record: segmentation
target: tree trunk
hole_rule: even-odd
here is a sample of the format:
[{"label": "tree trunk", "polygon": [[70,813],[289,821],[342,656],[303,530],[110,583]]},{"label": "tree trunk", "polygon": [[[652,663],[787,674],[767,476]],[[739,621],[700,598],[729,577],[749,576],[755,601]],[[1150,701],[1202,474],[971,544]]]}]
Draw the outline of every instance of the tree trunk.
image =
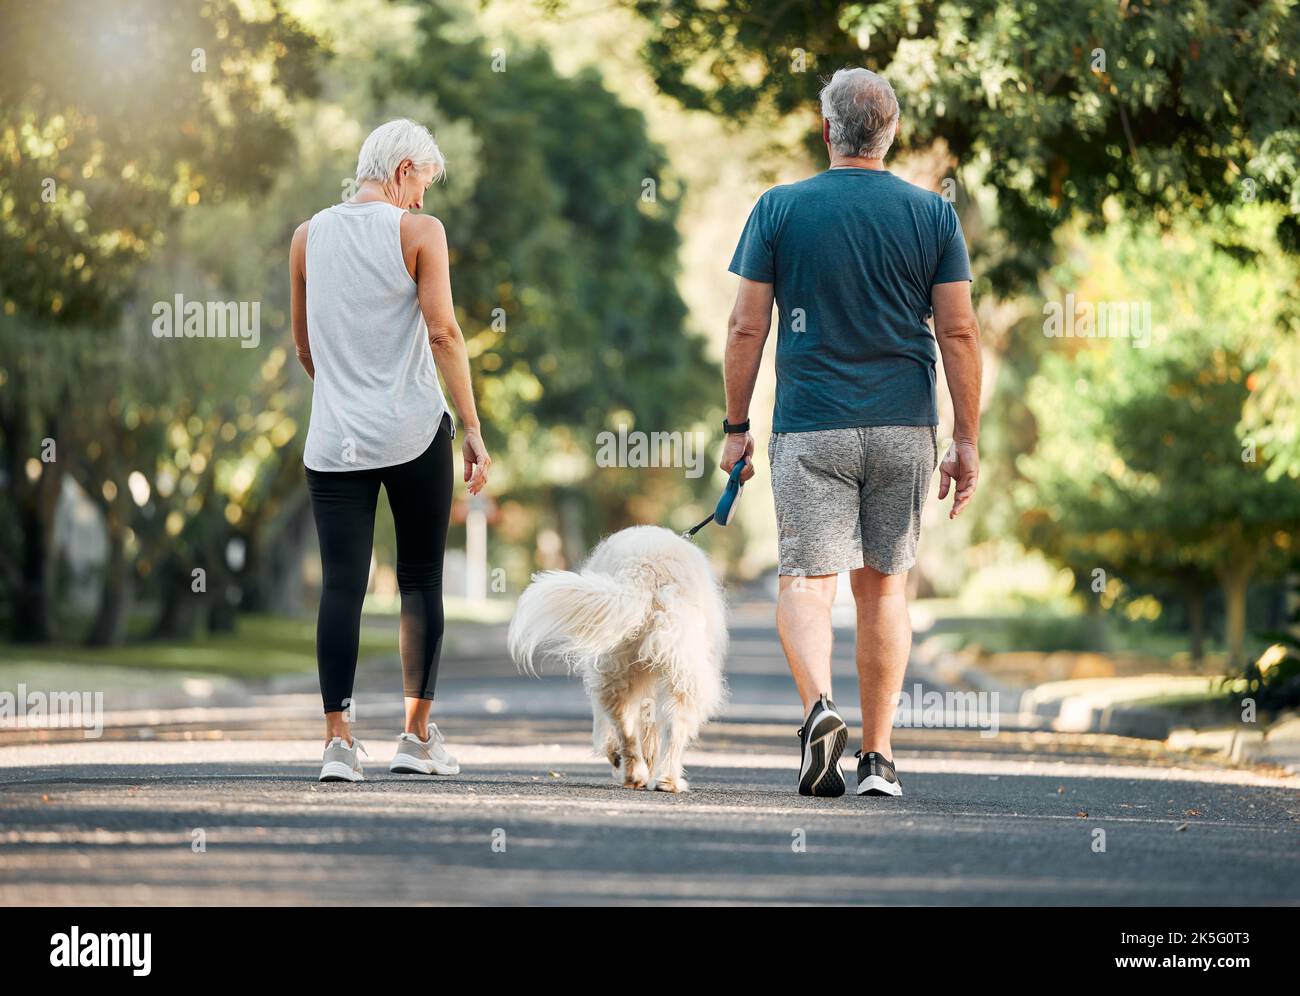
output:
[{"label": "tree trunk", "polygon": [[[230,633],[234,631],[237,612],[237,603],[231,596],[233,582],[227,573],[221,572],[210,589],[207,604],[207,630],[212,633]],[[214,580],[210,577],[210,583]]]},{"label": "tree trunk", "polygon": [[1084,598],[1085,610],[1085,640],[1088,650],[1102,654],[1108,650],[1110,641],[1107,615],[1102,609],[1098,598],[1094,596]]},{"label": "tree trunk", "polygon": [[235,580],[227,564],[226,547],[229,537],[224,532],[205,543],[198,552],[206,571],[206,593],[196,593],[191,590],[191,598],[197,599],[197,608],[202,627],[208,632],[233,632],[236,609],[236,602],[231,600],[235,587]]},{"label": "tree trunk", "polygon": [[246,535],[246,563],[241,575],[241,596],[240,611],[294,615],[299,614],[303,609],[302,566],[310,531],[311,516],[309,503],[302,499],[285,515],[279,529],[268,538],[263,530]]},{"label": "tree trunk", "polygon": [[199,611],[202,601],[209,597],[209,593],[196,593],[191,590],[192,577],[184,565],[173,559],[166,562],[159,574],[161,609],[152,634],[155,639],[189,640],[194,637],[199,618]]},{"label": "tree trunk", "polygon": [[1200,667],[1204,661],[1205,618],[1204,603],[1204,593],[1197,589],[1187,592],[1187,609],[1190,634],[1190,654],[1191,662],[1194,667]]},{"label": "tree trunk", "polygon": [[127,528],[112,511],[108,510],[104,516],[108,539],[109,554],[105,564],[100,597],[95,619],[86,640],[87,644],[93,646],[114,646],[122,644],[125,634],[128,609],[131,603],[132,573],[132,562],[126,553]]},{"label": "tree trunk", "polygon": [[562,555],[566,566],[570,569],[583,560],[590,551],[586,544],[583,529],[584,507],[580,496],[570,491],[562,491],[557,504],[558,531],[560,535]]},{"label": "tree trunk", "polygon": [[1221,571],[1221,582],[1225,600],[1225,643],[1227,656],[1226,667],[1228,672],[1239,672],[1245,665],[1245,645],[1247,610],[1247,595],[1252,571],[1249,565],[1243,564]]},{"label": "tree trunk", "polygon": [[1290,571],[1286,576],[1286,583],[1283,607],[1286,621],[1286,630],[1294,638],[1300,641],[1300,571]]},{"label": "tree trunk", "polygon": [[[66,454],[56,449],[47,463],[43,449],[46,438],[63,446],[59,413],[63,411],[61,392],[47,400],[33,384],[41,379],[38,363],[39,339],[30,344],[20,339],[7,343],[0,357],[11,373],[11,380],[0,394],[0,452],[4,459],[4,472],[22,538],[12,573],[16,582],[13,594],[14,607],[13,640],[27,643],[48,642],[56,636],[55,603],[58,558],[54,540],[56,514],[64,480]],[[33,480],[28,475],[28,463],[39,459],[39,475]]]},{"label": "tree trunk", "polygon": [[[40,479],[33,485],[14,488],[22,539],[19,586],[15,594],[14,641],[27,643],[48,642],[54,638],[55,630],[53,607],[57,560],[54,538],[55,519],[63,477],[62,469],[56,462],[42,463]],[[19,466],[16,472],[26,474],[26,467]]]}]

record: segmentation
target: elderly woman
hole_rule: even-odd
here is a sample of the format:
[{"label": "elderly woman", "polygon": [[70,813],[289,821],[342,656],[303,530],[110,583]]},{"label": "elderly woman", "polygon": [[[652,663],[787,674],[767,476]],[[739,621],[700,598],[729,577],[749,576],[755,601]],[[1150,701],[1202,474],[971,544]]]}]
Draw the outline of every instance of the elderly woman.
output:
[{"label": "elderly woman", "polygon": [[356,174],[359,189],[351,199],[317,213],[294,232],[291,247],[291,321],[298,358],[313,381],[313,399],[304,460],[321,553],[323,581],[317,628],[318,671],[325,716],[325,749],[320,781],[362,781],[363,773],[349,727],[363,598],[368,584],[378,492],[382,483],[393,513],[397,546],[397,578],[401,595],[400,650],[404,679],[405,724],[390,771],[446,775],[460,772],[430,717],[443,631],[442,572],[452,490],[452,440],[456,433],[438,378],[440,372],[463,429],[464,478],[472,495],[483,490],[491,462],[481,436],[463,335],[453,312],[446,233],[438,219],[418,213],[428,187],[443,174],[445,160],[428,130],[409,120],[394,120],[374,130],[361,147]]}]

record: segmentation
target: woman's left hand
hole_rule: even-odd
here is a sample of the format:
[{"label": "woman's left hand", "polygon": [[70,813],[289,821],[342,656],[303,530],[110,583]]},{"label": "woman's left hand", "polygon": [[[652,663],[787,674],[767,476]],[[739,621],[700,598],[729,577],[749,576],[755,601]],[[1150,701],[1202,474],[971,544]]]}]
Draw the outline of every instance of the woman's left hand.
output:
[{"label": "woman's left hand", "polygon": [[468,428],[463,431],[464,439],[462,451],[464,466],[464,478],[472,495],[478,495],[486,485],[488,471],[491,465],[491,459],[478,428]]}]

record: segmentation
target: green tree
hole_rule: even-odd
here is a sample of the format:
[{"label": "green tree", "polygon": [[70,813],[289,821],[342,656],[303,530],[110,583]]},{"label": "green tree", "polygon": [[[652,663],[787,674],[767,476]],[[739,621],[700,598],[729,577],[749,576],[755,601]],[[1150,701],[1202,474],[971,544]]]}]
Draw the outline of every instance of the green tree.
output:
[{"label": "green tree", "polygon": [[[18,539],[24,507],[49,523],[65,474],[73,477],[102,513],[109,547],[91,642],[120,641],[134,597],[158,602],[152,633],[181,638],[198,626],[229,627],[234,609],[290,606],[309,518],[300,460],[311,386],[288,351],[286,241],[295,224],[346,195],[360,141],[377,122],[401,114],[429,123],[453,166],[448,181],[431,192],[428,207],[447,222],[454,255],[453,280],[499,465],[508,521],[493,536],[527,544],[542,528],[554,528],[575,557],[593,529],[666,514],[689,515],[679,471],[599,471],[591,467],[594,433],[621,420],[646,428],[690,429],[716,394],[716,369],[686,325],[676,286],[678,189],[639,115],[621,104],[592,71],[567,79],[527,45],[512,43],[506,74],[491,72],[492,55],[470,21],[428,8],[421,31],[410,31],[412,7],[369,1],[334,9],[301,8],[301,25],[270,9],[280,29],[232,22],[233,8],[219,4],[133,23],[150,5],[128,6],[124,26],[145,81],[184,71],[172,86],[150,85],[167,114],[150,119],[148,102],[101,108],[95,123],[149,149],[148,157],[114,146],[88,167],[72,141],[26,172],[126,179],[62,192],[63,229],[40,217],[40,243],[104,290],[72,299],[53,276],[43,296],[19,268],[4,272],[7,307],[0,403],[11,417],[2,440],[11,481],[34,465],[34,441],[56,437],[60,460],[31,474],[0,503],[0,526]],[[259,301],[263,344],[247,351],[228,341],[156,341],[149,332],[151,304],[180,293],[188,300]],[[260,98],[244,85],[274,79],[294,58],[312,65],[315,39],[332,53],[318,86],[268,86]],[[29,546],[45,558],[41,571],[6,570],[6,588],[30,600],[36,588],[26,577],[53,572],[48,532]],[[191,93],[191,34],[204,27],[227,47],[206,46],[208,78]],[[66,116],[77,120],[91,105],[76,86],[65,95]],[[235,157],[229,164],[181,155],[217,146]],[[40,44],[61,44],[61,32],[46,25],[29,29]],[[30,97],[29,127],[47,128],[45,105]],[[181,135],[212,128],[200,141],[172,146],[169,128]],[[114,257],[114,230],[139,250]],[[207,592],[192,592],[193,571],[205,572]],[[520,575],[531,565],[493,553]],[[437,74],[419,53],[440,52]],[[40,590],[47,610],[52,579]],[[97,39],[111,27],[91,22]]]},{"label": "green tree", "polygon": [[719,392],[718,369],[705,352],[705,339],[686,327],[686,308],[677,288],[681,186],[669,172],[663,151],[647,137],[644,117],[608,90],[594,68],[562,76],[546,53],[516,39],[493,48],[459,17],[433,5],[422,15],[422,53],[394,72],[393,80],[402,90],[434,102],[439,128],[461,128],[473,138],[473,157],[449,162],[449,186],[456,187],[458,170],[472,173],[469,194],[437,208],[450,238],[454,292],[482,394],[488,440],[503,451],[502,470],[526,465],[534,476],[508,476],[509,498],[540,509],[565,541],[566,558],[578,557],[592,532],[673,511],[683,500],[681,471],[594,470],[595,434],[623,423],[642,430],[693,431],[714,410]]},{"label": "green tree", "polygon": [[695,399],[715,385],[716,368],[705,359],[703,337],[685,333],[686,308],[676,288],[680,189],[667,174],[664,152],[647,138],[643,116],[607,89],[593,68],[569,78],[558,73],[545,52],[514,41],[501,50],[499,61],[483,38],[464,39],[464,25],[440,7],[430,7],[424,15],[425,51],[437,48],[437,62],[418,56],[395,74],[404,88],[434,101],[443,120],[467,124],[478,147],[472,165],[476,179],[472,195],[443,211],[454,256],[454,289],[475,341],[480,366],[492,379],[518,379],[530,387],[516,395],[507,416],[590,431],[605,427],[613,410],[628,410],[649,424],[677,423],[700,407]]},{"label": "green tree", "polygon": [[[997,288],[1032,287],[1055,230],[1077,214],[1100,227],[1107,200],[1134,216],[1153,217],[1163,225],[1217,206],[1252,200],[1279,204],[1278,241],[1289,252],[1300,252],[1300,21],[1291,0],[1193,2],[1086,0],[967,0],[960,2],[806,0],[800,3],[754,0],[641,0],[635,6],[654,28],[644,54],[664,91],[690,106],[742,121],[764,111],[814,116],[820,80],[844,65],[863,65],[893,81],[902,103],[901,147],[914,150],[940,142],[969,189],[987,185],[995,195],[998,238],[978,248],[989,256],[989,276]],[[810,150],[820,157],[820,134],[809,128]]]},{"label": "green tree", "polygon": [[[1265,364],[1258,372],[1256,386],[1244,412],[1243,431],[1258,444],[1260,452],[1268,461],[1270,476],[1300,478],[1300,386],[1300,297],[1292,293],[1284,301],[1273,328],[1273,343]],[[1291,279],[1293,288],[1300,285],[1300,267]]]},{"label": "green tree", "polygon": [[1256,231],[1256,243],[1239,245],[1241,259],[1206,246],[1200,229],[1185,227],[1164,237],[1118,225],[1054,272],[1057,288],[1073,288],[1077,307],[1104,300],[1150,306],[1152,327],[1148,346],[1133,338],[1057,338],[1029,387],[1028,402],[1036,422],[1038,446],[1019,463],[1029,483],[1021,492],[1023,536],[1084,576],[1098,566],[1127,578],[1175,584],[1195,598],[1208,578],[1215,577],[1225,596],[1227,653],[1232,666],[1244,664],[1247,594],[1251,579],[1285,570],[1300,518],[1300,495],[1290,480],[1275,480],[1242,428],[1242,417],[1270,348],[1271,333],[1286,296],[1290,262],[1267,254],[1268,244],[1258,233],[1262,217],[1246,215],[1239,227]]},{"label": "green tree", "polygon": [[[234,0],[136,0],[110,5],[84,0],[29,4],[5,0],[0,15],[0,160],[0,300],[5,315],[0,337],[0,427],[9,513],[4,527],[19,535],[3,546],[20,552],[2,563],[7,585],[14,596],[14,632],[19,639],[46,640],[52,635],[53,515],[68,459],[39,460],[39,441],[51,438],[68,458],[96,437],[103,410],[81,405],[86,371],[104,368],[96,354],[116,346],[110,332],[135,288],[139,270],[161,245],[171,221],[189,205],[261,192],[292,147],[279,109],[285,99],[314,87],[314,42],[273,2],[248,17]],[[61,333],[72,328],[105,335],[92,347],[59,341]]]}]

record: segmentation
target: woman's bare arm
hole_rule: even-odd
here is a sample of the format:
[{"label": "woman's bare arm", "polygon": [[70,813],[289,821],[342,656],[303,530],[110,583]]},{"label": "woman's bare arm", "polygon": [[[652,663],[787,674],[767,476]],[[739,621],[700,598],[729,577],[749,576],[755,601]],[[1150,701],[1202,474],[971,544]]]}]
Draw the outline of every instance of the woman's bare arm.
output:
[{"label": "woman's bare arm", "polygon": [[312,361],[306,315],[306,246],[309,222],[303,222],[296,230],[292,238],[290,256],[291,288],[291,325],[297,358],[310,377],[314,380],[314,366]]},{"label": "woman's bare arm", "polygon": [[464,457],[465,461],[464,478],[470,485],[471,493],[477,494],[486,482],[486,473],[491,461],[481,437],[481,428],[473,392],[466,342],[455,315],[451,285],[448,247],[444,225],[433,216],[408,214],[402,220],[404,243],[409,238],[416,248],[415,278],[419,302],[427,324],[430,344],[436,365],[465,431]]},{"label": "woman's bare arm", "polygon": [[479,421],[472,389],[466,344],[455,314],[451,288],[448,250],[445,230],[441,222],[432,216],[408,214],[402,221],[411,226],[411,233],[417,248],[415,276],[419,301],[427,325],[431,348],[438,368],[462,424],[467,428],[479,428]]}]

